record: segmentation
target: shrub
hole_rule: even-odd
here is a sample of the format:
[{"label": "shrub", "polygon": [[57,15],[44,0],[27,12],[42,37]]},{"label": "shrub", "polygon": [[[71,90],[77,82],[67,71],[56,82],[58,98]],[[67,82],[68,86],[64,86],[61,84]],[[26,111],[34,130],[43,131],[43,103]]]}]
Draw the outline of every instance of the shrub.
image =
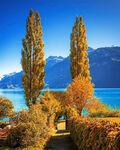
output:
[{"label": "shrub", "polygon": [[88,113],[88,116],[93,117],[120,117],[120,109],[116,108],[115,109],[109,106],[106,105],[108,104],[105,104],[100,100],[97,98],[95,96],[93,100],[88,102],[86,105],[86,109]]},{"label": "shrub", "polygon": [[86,106],[85,107],[86,110],[88,114],[88,116],[93,117],[103,117],[105,113],[108,106],[106,105],[108,104],[103,104],[101,100],[99,100],[99,98],[94,97],[91,101],[87,102]]},{"label": "shrub", "polygon": [[12,116],[14,112],[13,109],[14,107],[12,101],[8,99],[1,96],[0,97],[0,119],[4,119],[3,118]]},{"label": "shrub", "polygon": [[79,150],[83,149],[88,150],[118,150],[120,145],[120,124],[114,122],[102,120],[101,118],[101,120],[90,118],[79,118],[74,117],[69,120],[69,128],[71,135],[71,136],[73,140],[76,144]]},{"label": "shrub", "polygon": [[50,128],[54,127],[54,124],[56,120],[57,122],[57,117],[59,116],[57,116],[60,112],[61,114],[61,105],[59,101],[55,99],[55,97],[49,92],[49,88],[47,91],[43,92],[43,96],[40,97],[40,102],[43,112],[47,113],[47,117],[48,125]]},{"label": "shrub", "polygon": [[47,117],[46,113],[43,113],[42,109],[40,104],[35,104],[37,105],[32,105],[28,110],[24,110],[20,112],[18,112],[14,118],[15,123],[16,123],[15,127],[13,127],[10,129],[7,141],[8,141],[8,145],[12,147],[16,147],[18,146],[22,147],[35,146],[39,146],[39,149],[42,149],[45,143],[45,142],[49,136],[49,131],[47,125]]},{"label": "shrub", "polygon": [[115,108],[115,109],[109,106],[108,108],[107,106],[107,108],[103,115],[105,116],[103,117],[120,117],[120,109],[119,108]]}]

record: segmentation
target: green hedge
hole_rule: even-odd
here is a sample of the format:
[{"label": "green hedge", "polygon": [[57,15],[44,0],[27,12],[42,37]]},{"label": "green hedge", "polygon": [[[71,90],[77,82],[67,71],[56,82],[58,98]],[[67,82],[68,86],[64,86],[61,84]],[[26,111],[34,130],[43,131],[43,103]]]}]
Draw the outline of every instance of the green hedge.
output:
[{"label": "green hedge", "polygon": [[119,150],[120,148],[120,124],[118,123],[113,122],[109,121],[101,120],[90,118],[79,118],[74,117],[69,120],[69,128],[71,135],[72,138],[75,144],[77,145],[78,149],[79,150]]}]

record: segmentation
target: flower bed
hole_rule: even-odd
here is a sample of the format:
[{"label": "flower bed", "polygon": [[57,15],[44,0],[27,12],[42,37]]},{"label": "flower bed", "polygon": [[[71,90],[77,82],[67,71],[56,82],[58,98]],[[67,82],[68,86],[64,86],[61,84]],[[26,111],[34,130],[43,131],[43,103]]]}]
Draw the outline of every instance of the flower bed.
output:
[{"label": "flower bed", "polygon": [[77,146],[79,150],[83,149],[88,150],[119,150],[120,148],[120,123],[118,123],[106,120],[102,120],[90,118],[83,118],[85,117],[78,118],[74,118],[76,117],[69,119],[69,128],[71,135],[71,136],[73,140]]}]

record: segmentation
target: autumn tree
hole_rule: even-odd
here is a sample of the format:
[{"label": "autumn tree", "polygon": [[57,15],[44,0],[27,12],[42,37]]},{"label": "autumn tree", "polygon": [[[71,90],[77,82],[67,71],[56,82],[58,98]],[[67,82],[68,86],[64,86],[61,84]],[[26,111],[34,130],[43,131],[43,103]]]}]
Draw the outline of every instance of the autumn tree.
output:
[{"label": "autumn tree", "polygon": [[67,98],[65,99],[66,101],[66,105],[69,106],[73,106],[71,107],[76,108],[80,116],[82,113],[82,111],[85,107],[87,103],[93,99],[94,90],[93,85],[89,80],[88,78],[82,77],[78,78],[80,77],[75,77],[77,78],[73,79],[72,83],[67,87]]},{"label": "autumn tree", "polygon": [[44,80],[45,74],[44,69],[45,65],[44,54],[43,50],[44,44],[42,40],[43,33],[42,32],[41,19],[38,12],[36,10],[35,14],[35,16],[33,11],[31,8],[29,16],[26,23],[27,23],[26,28],[26,33],[25,37],[22,42],[23,42],[22,56],[22,60],[21,61],[24,74],[22,77],[22,83],[24,88],[24,92],[26,101],[26,103],[29,107],[31,104],[35,104],[40,93],[44,86]]},{"label": "autumn tree", "polygon": [[14,112],[13,109],[14,107],[12,101],[6,98],[0,96],[0,119],[4,119],[3,118],[12,116]]},{"label": "autumn tree", "polygon": [[94,94],[94,90],[93,85],[91,82],[91,80],[89,68],[89,60],[87,56],[88,55],[87,51],[88,47],[86,39],[86,31],[85,24],[83,24],[83,20],[82,16],[80,16],[80,20],[78,16],[76,17],[76,21],[73,27],[71,35],[70,52],[70,60],[71,58],[70,67],[71,75],[72,79],[72,83],[67,87],[67,96],[68,94],[67,105],[69,105],[75,107],[81,116],[81,114],[83,109],[88,101],[92,100]]},{"label": "autumn tree", "polygon": [[72,79],[73,79],[79,75],[84,77],[87,78],[92,79],[90,78],[89,65],[89,59],[87,57],[88,54],[87,51],[88,46],[86,40],[86,31],[85,24],[83,24],[83,19],[81,15],[80,17],[80,21],[77,15],[76,19],[76,22],[73,27],[71,35],[70,52],[70,60],[71,58],[70,68]]}]

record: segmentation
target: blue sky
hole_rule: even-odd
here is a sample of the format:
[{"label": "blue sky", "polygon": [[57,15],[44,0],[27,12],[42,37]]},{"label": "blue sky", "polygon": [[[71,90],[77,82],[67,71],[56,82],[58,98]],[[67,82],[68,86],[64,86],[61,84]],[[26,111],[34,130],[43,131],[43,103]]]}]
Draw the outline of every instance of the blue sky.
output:
[{"label": "blue sky", "polygon": [[86,26],[87,42],[89,46],[94,48],[115,45],[120,45],[120,0],[1,0],[0,3],[0,76],[8,73],[21,70],[20,59],[21,61],[22,38],[24,38],[26,30],[26,20],[29,14],[30,7],[35,11],[37,10],[40,14],[41,18],[41,22],[43,29],[43,40],[45,45],[44,50],[45,54],[45,58],[51,55],[61,56],[65,57],[69,55],[70,43],[70,34],[72,30],[72,27],[75,21],[76,16],[83,15],[83,20]]}]

